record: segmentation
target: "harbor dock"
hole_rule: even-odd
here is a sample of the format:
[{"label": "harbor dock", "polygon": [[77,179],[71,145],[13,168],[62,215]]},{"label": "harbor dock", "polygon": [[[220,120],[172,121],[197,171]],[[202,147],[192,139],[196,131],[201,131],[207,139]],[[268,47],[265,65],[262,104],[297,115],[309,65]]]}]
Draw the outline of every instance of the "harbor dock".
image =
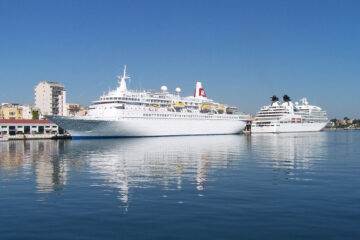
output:
[{"label": "harbor dock", "polygon": [[68,139],[72,137],[62,129],[55,124],[48,120],[21,119],[0,119],[0,135],[5,136],[10,140],[20,140],[51,139]]}]

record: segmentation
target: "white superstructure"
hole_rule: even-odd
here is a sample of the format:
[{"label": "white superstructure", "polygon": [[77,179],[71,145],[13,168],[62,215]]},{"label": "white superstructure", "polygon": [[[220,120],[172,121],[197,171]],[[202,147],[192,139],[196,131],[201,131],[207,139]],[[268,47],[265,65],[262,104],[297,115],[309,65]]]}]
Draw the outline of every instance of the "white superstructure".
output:
[{"label": "white superstructure", "polygon": [[225,105],[215,102],[207,97],[201,83],[197,81],[194,96],[182,97],[180,95],[181,89],[176,87],[175,94],[170,93],[166,86],[162,86],[160,91],[145,90],[139,91],[128,90],[126,82],[129,77],[126,73],[126,67],[125,65],[123,76],[118,76],[119,80],[119,87],[101,96],[99,100],[93,102],[86,116],[70,116],[66,117],[56,116],[46,116],[51,120],[66,130],[74,137],[109,137],[156,136],[183,135],[224,134],[231,134],[240,133],[244,128],[249,117],[245,114],[236,113],[236,107]]},{"label": "white superstructure", "polygon": [[269,133],[292,132],[303,132],[320,131],[327,125],[328,121],[326,112],[319,107],[315,106],[309,104],[306,98],[301,99],[301,105],[297,102],[294,104],[288,96],[284,95],[282,104],[276,96],[272,96],[272,104],[268,106],[263,106],[257,114],[251,126],[251,133]]}]

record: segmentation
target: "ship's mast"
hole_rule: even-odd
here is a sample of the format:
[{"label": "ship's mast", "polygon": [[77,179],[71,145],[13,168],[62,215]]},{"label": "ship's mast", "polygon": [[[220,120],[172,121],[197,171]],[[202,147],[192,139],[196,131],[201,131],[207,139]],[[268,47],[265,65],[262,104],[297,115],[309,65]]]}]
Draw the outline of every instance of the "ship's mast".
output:
[{"label": "ship's mast", "polygon": [[124,65],[123,76],[117,76],[117,77],[120,81],[119,80],[120,87],[117,89],[122,92],[128,91],[127,90],[126,79],[130,79],[131,78],[127,75],[126,74],[126,65]]}]

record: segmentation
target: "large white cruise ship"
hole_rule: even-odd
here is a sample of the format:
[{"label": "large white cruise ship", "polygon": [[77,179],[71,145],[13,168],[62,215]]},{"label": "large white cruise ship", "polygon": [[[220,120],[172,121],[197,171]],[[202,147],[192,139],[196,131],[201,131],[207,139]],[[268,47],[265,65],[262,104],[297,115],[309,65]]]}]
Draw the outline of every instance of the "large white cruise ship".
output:
[{"label": "large white cruise ship", "polygon": [[309,105],[309,104],[306,98],[301,99],[301,105],[297,102],[293,103],[288,95],[284,95],[282,104],[277,97],[273,95],[271,105],[267,106],[263,106],[257,114],[251,126],[251,133],[270,133],[293,132],[307,132],[320,131],[327,125],[328,121],[326,112],[317,106]]},{"label": "large white cruise ship", "polygon": [[145,90],[140,91],[128,90],[126,81],[130,78],[126,73],[126,67],[125,65],[123,76],[118,76],[119,80],[119,87],[101,96],[99,100],[95,101],[90,105],[87,116],[45,116],[49,119],[70,133],[73,138],[82,137],[129,137],[152,136],[198,135],[223,134],[232,134],[241,133],[245,127],[247,119],[249,121],[249,115],[235,112],[238,108],[218,103],[208,98],[207,97],[201,83],[197,81],[194,96],[187,97],[180,97],[181,88],[175,88],[175,94],[170,93],[165,85],[159,91]]}]

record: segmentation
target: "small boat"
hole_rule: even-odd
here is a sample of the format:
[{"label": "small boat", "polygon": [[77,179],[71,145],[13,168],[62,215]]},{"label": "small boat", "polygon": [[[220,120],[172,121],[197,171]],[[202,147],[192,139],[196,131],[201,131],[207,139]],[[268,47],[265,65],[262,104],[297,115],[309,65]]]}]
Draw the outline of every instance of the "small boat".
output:
[{"label": "small boat", "polygon": [[201,110],[202,113],[206,113],[211,112],[212,108],[212,106],[208,104],[204,104],[200,106]]},{"label": "small boat", "polygon": [[6,136],[0,135],[0,142],[3,141],[8,141],[8,137]]}]

